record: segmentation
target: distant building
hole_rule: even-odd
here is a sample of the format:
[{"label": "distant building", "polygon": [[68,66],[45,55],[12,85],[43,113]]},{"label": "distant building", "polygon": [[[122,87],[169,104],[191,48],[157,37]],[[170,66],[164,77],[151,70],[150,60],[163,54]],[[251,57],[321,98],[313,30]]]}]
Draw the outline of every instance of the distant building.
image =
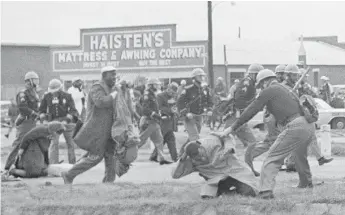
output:
[{"label": "distant building", "polygon": [[[17,44],[1,43],[1,100],[9,100],[14,97],[19,90],[24,88],[24,76],[27,71],[34,70],[40,77],[40,86],[43,91],[47,89],[49,81],[54,78],[62,79],[64,88],[68,89],[71,85],[71,80],[76,76],[81,77],[85,82],[86,92],[92,84],[100,78],[100,68],[104,65],[113,65],[117,68],[120,77],[132,80],[139,76],[148,77],[156,77],[165,82],[174,81],[178,83],[183,79],[192,84],[190,79],[192,70],[199,67],[208,72],[207,47],[207,41],[176,41],[176,24],[163,25],[122,27],[95,29],[82,29],[80,45],[73,46],[59,45],[25,44]],[[309,66],[313,69],[309,74],[309,83],[315,86],[320,86],[320,77],[324,75],[328,76],[333,84],[345,84],[345,50],[342,43],[338,42],[337,37],[305,37],[299,41],[292,42],[280,41],[272,41],[268,42],[255,40],[246,40],[240,39],[232,41],[226,45],[226,66],[224,60],[224,47],[214,45],[213,68],[215,80],[219,77],[223,77],[226,81],[228,87],[233,84],[234,80],[243,78],[249,65],[253,63],[261,63],[266,68],[274,70],[278,64],[297,64],[302,61],[305,67]]]},{"label": "distant building", "polygon": [[103,66],[112,65],[118,69],[118,75],[122,78],[129,80],[133,80],[140,75],[147,78],[155,77],[166,83],[173,81],[179,82],[183,79],[190,79],[193,68],[203,68],[206,72],[208,71],[207,50],[207,41],[176,41],[176,24],[168,24],[166,25],[133,26],[125,27],[81,29],[80,34],[80,44],[74,46],[32,45],[10,44],[1,44],[2,51],[1,62],[2,88],[1,99],[6,100],[13,98],[18,90],[24,87],[23,77],[27,71],[32,70],[36,71],[40,77],[42,88],[46,88],[49,82],[53,78],[58,78],[63,81],[65,90],[69,88],[73,77],[77,76],[85,81],[86,92],[95,81],[101,79],[100,70]]},{"label": "distant building", "polygon": [[309,73],[309,83],[314,86],[321,86],[320,77],[324,75],[329,77],[332,84],[345,84],[345,50],[337,46],[327,43],[318,40],[314,41],[307,37],[300,41],[291,42],[281,41],[270,41],[247,40],[239,39],[231,42],[226,45],[226,58],[227,64],[225,67],[224,58],[224,47],[215,47],[214,54],[214,77],[223,77],[227,82],[228,87],[233,84],[235,79],[243,78],[250,64],[255,63],[261,63],[264,67],[274,71],[275,67],[280,64],[297,64],[303,62],[306,67],[310,66],[311,70]]}]

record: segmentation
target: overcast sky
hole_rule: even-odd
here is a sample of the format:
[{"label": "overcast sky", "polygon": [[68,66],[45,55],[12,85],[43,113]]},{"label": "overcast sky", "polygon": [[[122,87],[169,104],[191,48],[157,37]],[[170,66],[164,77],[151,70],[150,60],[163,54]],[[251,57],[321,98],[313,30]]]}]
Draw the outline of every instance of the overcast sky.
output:
[{"label": "overcast sky", "polygon": [[[2,2],[1,21],[1,42],[33,43],[42,44],[79,44],[79,28],[130,26],[135,25],[168,24],[177,24],[177,40],[207,40],[207,2],[202,2]],[[238,25],[242,30],[241,37],[246,39],[277,40],[291,40],[302,34],[306,36],[315,36],[338,35],[340,42],[345,42],[345,2],[245,2],[237,1],[234,6],[229,2],[212,2],[217,5],[213,12],[213,23],[214,43],[219,45],[224,44],[229,40],[235,39],[238,34]]]}]

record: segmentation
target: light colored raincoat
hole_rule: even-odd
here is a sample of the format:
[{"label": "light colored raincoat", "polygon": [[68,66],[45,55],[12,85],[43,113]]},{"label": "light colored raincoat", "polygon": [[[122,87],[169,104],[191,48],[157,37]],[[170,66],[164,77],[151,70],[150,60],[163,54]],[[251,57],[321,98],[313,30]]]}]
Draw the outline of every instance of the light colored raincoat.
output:
[{"label": "light colored raincoat", "polygon": [[192,161],[192,159],[188,157],[184,160],[179,160],[177,167],[172,171],[172,177],[176,179],[187,175],[191,173],[196,172],[208,179],[203,187],[202,186],[201,195],[212,196],[216,196],[218,189],[218,183],[222,180],[231,177],[251,187],[258,194],[258,180],[244,162],[240,160],[236,157],[235,152],[234,146],[235,140],[231,138],[225,140],[225,147],[223,147],[219,138],[215,136],[210,135],[206,137],[198,140],[201,144],[201,146],[205,148],[207,153],[208,163],[199,165]]}]

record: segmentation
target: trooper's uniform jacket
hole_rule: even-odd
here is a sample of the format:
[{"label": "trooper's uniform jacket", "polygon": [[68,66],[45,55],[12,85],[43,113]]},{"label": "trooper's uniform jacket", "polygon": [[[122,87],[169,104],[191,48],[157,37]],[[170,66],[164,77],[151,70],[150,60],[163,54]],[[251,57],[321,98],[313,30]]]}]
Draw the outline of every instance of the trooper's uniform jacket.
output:
[{"label": "trooper's uniform jacket", "polygon": [[198,115],[200,115],[204,113],[205,109],[210,111],[213,105],[213,104],[209,89],[208,88],[204,88],[195,84],[189,86],[187,86],[178,99],[178,103],[177,103],[179,111],[180,110],[184,110],[182,109],[189,108],[188,112]]},{"label": "trooper's uniform jacket", "polygon": [[234,93],[234,108],[241,111],[242,112],[255,98],[256,93],[255,82],[251,77],[248,76],[244,78],[236,85],[236,89]]},{"label": "trooper's uniform jacket", "polygon": [[287,79],[281,83],[293,89],[295,85],[295,83],[293,83],[290,79]]},{"label": "trooper's uniform jacket", "polygon": [[163,119],[161,124],[162,130],[163,131],[172,131],[176,128],[174,126],[176,119],[176,115],[172,110],[176,104],[176,102],[175,98],[169,96],[167,92],[162,92],[157,95],[157,100],[159,107],[159,109]]},{"label": "trooper's uniform jacket", "polygon": [[140,104],[142,105],[142,112],[143,116],[145,116],[149,119],[153,120],[157,119],[152,116],[153,112],[155,112],[159,117],[159,108],[156,96],[154,92],[152,90],[148,89],[144,91],[144,95],[142,96],[140,100]]},{"label": "trooper's uniform jacket", "polygon": [[[44,114],[44,120],[51,121],[55,120],[62,121],[71,122],[78,117],[78,112],[75,107],[74,101],[72,98],[71,94],[61,91],[56,92],[58,93],[46,93],[44,96],[39,109],[41,114]],[[73,117],[72,118],[68,117],[68,114]]]},{"label": "trooper's uniform jacket", "polygon": [[37,113],[38,111],[39,97],[37,93],[33,90],[27,89],[23,89],[25,90],[22,90],[17,94],[16,99],[18,106],[19,112],[20,114],[28,119],[29,118],[34,114],[32,113]]}]

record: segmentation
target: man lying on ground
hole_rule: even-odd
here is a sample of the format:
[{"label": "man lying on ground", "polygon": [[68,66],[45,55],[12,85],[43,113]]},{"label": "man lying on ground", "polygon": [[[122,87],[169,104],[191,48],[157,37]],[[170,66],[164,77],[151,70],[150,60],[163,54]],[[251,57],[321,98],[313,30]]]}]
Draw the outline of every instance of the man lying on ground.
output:
[{"label": "man lying on ground", "polygon": [[53,135],[60,134],[65,130],[65,126],[61,123],[56,121],[52,121],[47,124],[39,125],[32,129],[26,134],[24,136],[20,144],[18,144],[13,150],[17,151],[11,154],[17,155],[14,157],[8,157],[5,167],[5,174],[12,175],[16,177],[31,178],[39,177],[47,175],[47,168],[49,164],[48,151]]},{"label": "man lying on ground", "polygon": [[206,184],[202,188],[201,194],[202,198],[216,197],[230,192],[230,188],[234,187],[236,193],[247,196],[256,196],[258,191],[257,186],[257,180],[245,163],[241,161],[236,157],[234,148],[235,140],[231,137],[226,137],[224,140],[212,135],[207,136],[207,137],[194,141],[188,143],[185,147],[184,153],[178,162],[177,167],[172,171],[172,176],[175,180],[194,172],[198,172],[200,176],[206,180]]}]

